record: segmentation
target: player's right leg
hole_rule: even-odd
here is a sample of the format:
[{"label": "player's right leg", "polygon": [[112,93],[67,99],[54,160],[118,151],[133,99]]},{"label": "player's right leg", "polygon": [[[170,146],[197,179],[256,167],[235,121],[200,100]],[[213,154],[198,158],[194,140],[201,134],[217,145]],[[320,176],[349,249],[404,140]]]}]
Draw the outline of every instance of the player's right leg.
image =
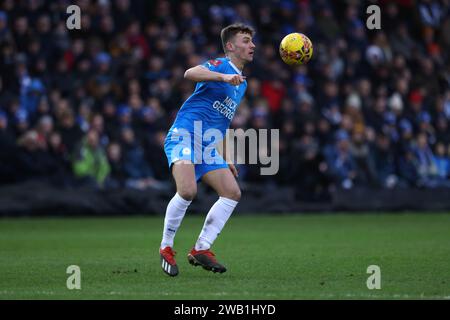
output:
[{"label": "player's right leg", "polygon": [[178,273],[178,267],[174,258],[176,253],[173,250],[174,237],[180,225],[188,207],[195,196],[197,191],[197,186],[194,166],[192,162],[188,160],[177,160],[172,166],[172,172],[176,185],[177,192],[168,205],[166,212],[164,223],[163,237],[160,248],[161,266],[164,272],[171,276],[176,276]]}]

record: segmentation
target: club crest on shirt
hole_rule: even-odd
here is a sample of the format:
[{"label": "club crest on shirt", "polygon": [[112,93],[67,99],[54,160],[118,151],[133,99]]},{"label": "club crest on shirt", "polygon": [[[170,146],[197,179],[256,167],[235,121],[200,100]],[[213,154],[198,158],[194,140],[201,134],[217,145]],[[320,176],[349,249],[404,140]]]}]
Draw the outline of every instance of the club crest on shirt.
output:
[{"label": "club crest on shirt", "polygon": [[222,61],[218,60],[210,59],[212,60],[210,60],[207,62],[216,67],[222,63]]}]

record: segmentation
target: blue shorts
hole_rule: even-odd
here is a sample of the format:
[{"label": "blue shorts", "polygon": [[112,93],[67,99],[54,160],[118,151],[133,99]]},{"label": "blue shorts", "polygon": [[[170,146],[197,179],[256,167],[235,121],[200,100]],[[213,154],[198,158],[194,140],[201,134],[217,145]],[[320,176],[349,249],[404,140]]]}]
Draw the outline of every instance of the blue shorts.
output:
[{"label": "blue shorts", "polygon": [[169,169],[171,169],[172,164],[179,160],[189,160],[194,164],[196,179],[198,181],[208,172],[219,169],[228,168],[228,164],[219,153],[216,148],[200,143],[195,143],[194,136],[192,133],[179,134],[171,130],[170,130],[167,135],[164,145],[164,150],[168,160]]}]

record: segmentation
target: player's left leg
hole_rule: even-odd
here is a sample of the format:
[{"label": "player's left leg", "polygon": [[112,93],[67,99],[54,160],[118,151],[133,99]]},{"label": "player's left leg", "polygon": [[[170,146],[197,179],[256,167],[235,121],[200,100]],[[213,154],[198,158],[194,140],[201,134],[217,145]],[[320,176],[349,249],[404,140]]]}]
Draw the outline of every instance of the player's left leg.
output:
[{"label": "player's left leg", "polygon": [[209,185],[218,193],[219,197],[218,201],[212,206],[205,220],[204,226],[194,247],[188,256],[189,262],[195,265],[200,265],[209,270],[216,272],[225,272],[226,268],[222,265],[218,263],[210,249],[215,240],[222,230],[239,201],[241,196],[241,191],[235,178],[228,168],[223,168],[207,172],[202,178],[202,181]]},{"label": "player's left leg", "polygon": [[207,172],[202,178],[202,181],[214,189],[219,196],[218,200],[211,208],[207,216],[201,233],[195,247],[198,250],[204,250],[210,248],[231,215],[241,197],[241,191],[235,178],[229,168],[225,168]]}]

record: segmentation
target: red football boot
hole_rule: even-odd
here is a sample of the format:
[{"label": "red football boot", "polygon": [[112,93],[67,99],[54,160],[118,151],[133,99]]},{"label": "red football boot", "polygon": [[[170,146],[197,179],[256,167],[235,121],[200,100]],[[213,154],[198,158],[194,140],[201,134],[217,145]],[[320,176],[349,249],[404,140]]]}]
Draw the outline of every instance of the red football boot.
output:
[{"label": "red football boot", "polygon": [[174,276],[178,275],[178,268],[175,260],[174,257],[176,253],[177,252],[173,251],[171,247],[168,246],[163,249],[160,249],[161,265],[164,272],[170,276]]},{"label": "red football boot", "polygon": [[189,263],[195,266],[201,265],[205,270],[211,271],[215,273],[217,272],[222,273],[226,271],[226,268],[217,261],[213,252],[209,250],[200,250],[198,251],[193,248],[188,255],[188,259]]}]

